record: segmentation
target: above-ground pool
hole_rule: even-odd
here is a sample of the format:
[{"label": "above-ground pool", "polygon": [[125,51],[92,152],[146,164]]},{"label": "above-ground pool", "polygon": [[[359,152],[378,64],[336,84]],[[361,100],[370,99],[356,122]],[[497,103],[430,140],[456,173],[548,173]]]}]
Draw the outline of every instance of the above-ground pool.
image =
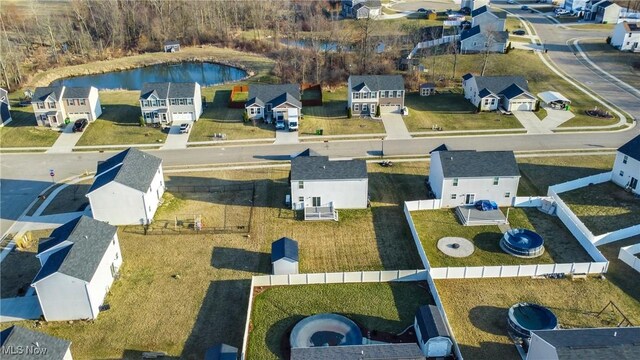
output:
[{"label": "above-ground pool", "polygon": [[544,241],[540,235],[533,231],[525,229],[513,229],[506,232],[500,242],[501,248],[506,252],[514,256],[530,258],[537,257],[544,253]]},{"label": "above-ground pool", "polygon": [[510,307],[508,314],[508,323],[511,331],[523,338],[529,338],[532,330],[551,330],[556,328],[558,324],[557,318],[554,313],[547,308],[537,304],[519,303]]},{"label": "above-ground pool", "polygon": [[290,344],[292,348],[300,348],[324,346],[362,345],[362,335],[358,326],[351,320],[343,316],[329,313],[324,313],[307,317],[297,323],[292,330],[290,337]]}]

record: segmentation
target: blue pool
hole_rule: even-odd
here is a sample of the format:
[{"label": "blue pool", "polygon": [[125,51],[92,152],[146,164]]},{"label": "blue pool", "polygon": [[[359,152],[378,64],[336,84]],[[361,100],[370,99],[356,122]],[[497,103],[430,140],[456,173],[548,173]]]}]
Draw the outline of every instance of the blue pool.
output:
[{"label": "blue pool", "polygon": [[525,229],[513,229],[506,232],[501,240],[500,245],[504,251],[518,257],[528,257],[526,258],[541,256],[544,252],[544,240],[540,235],[533,231]]}]

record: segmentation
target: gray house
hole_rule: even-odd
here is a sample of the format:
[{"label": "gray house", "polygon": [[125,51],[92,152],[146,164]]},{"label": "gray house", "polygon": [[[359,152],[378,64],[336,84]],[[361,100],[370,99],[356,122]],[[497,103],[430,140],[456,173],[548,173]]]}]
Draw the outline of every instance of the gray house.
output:
[{"label": "gray house", "polygon": [[348,106],[351,110],[353,115],[370,115],[376,113],[376,107],[380,106],[381,113],[400,113],[404,105],[404,98],[405,94],[404,83],[404,78],[400,75],[351,75],[348,80]]},{"label": "gray house", "polygon": [[521,76],[476,76],[469,73],[462,77],[462,83],[464,90],[464,96],[475,106],[481,111],[493,111],[501,107],[508,111],[534,111],[538,101],[536,97],[528,91],[528,84],[526,79]]},{"label": "gray house", "polygon": [[169,41],[165,41],[163,45],[163,48],[164,52],[175,52],[180,51],[180,42],[175,40],[171,40]]},{"label": "gray house", "polygon": [[358,19],[369,18],[374,18],[382,14],[382,5],[380,0],[342,0],[342,9],[344,17],[349,17]]},{"label": "gray house", "polygon": [[271,250],[271,255],[272,271],[274,275],[298,274],[299,270],[299,250],[297,241],[291,239],[286,237],[284,237],[272,243]]},{"label": "gray house", "polygon": [[74,121],[80,119],[86,119],[92,122],[101,115],[102,111],[97,88],[93,87],[77,87],[54,86],[50,87],[37,87],[32,98],[32,105],[38,126],[47,126],[53,128],[61,127],[65,124],[65,120]]},{"label": "gray house", "polygon": [[434,305],[424,305],[419,308],[414,319],[414,327],[419,345],[425,357],[432,358],[443,358],[451,355],[453,344],[448,330],[438,308]]},{"label": "gray house", "polygon": [[4,89],[0,88],[0,122],[4,123],[11,120],[10,105],[9,101],[8,92]]},{"label": "gray house", "polygon": [[358,345],[336,346],[326,346],[299,348],[292,348],[290,360],[325,360],[329,359],[336,360],[350,360],[354,359],[361,360],[424,360],[425,358],[417,344],[413,343],[386,343],[382,344]]},{"label": "gray house", "polygon": [[250,119],[265,119],[270,120],[279,118],[296,121],[299,120],[302,107],[300,91],[299,86],[295,84],[267,85],[255,85],[251,84],[249,88],[248,100],[245,104],[245,108]]},{"label": "gray house", "polygon": [[483,6],[477,8],[471,12],[472,20],[472,27],[480,25],[487,30],[491,29],[493,31],[504,31],[506,18],[507,13],[503,11],[499,12],[491,12],[487,6],[483,4]]},{"label": "gray house", "polygon": [[14,325],[0,332],[0,347],[3,360],[34,360],[38,359],[55,360],[72,360],[72,357],[70,348],[71,342],[39,332],[30,330],[20,326]]},{"label": "gray house", "polygon": [[589,328],[531,331],[531,339],[526,360],[603,359],[630,360],[638,359],[640,352],[640,327],[618,327],[614,328]]},{"label": "gray house", "polygon": [[473,53],[487,52],[496,53],[505,53],[508,41],[508,32],[493,30],[493,26],[488,27],[485,25],[476,25],[471,28],[462,32],[460,36],[460,50],[462,54]]},{"label": "gray house", "polygon": [[586,12],[585,18],[592,20],[598,23],[609,23],[616,24],[620,15],[622,8],[618,5],[611,1],[605,0],[600,1],[594,1],[594,5],[591,5],[590,11]]},{"label": "gray house", "polygon": [[140,95],[140,103],[142,116],[146,123],[169,125],[175,121],[180,122],[193,122],[198,120],[203,111],[202,105],[201,88],[197,82],[174,83],[166,82],[161,83],[144,83]]}]

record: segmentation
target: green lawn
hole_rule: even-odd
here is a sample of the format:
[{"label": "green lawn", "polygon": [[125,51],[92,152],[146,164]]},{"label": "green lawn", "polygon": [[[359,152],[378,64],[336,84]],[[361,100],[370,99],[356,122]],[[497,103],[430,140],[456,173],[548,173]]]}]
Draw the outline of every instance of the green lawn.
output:
[{"label": "green lawn", "polygon": [[513,16],[507,16],[505,23],[505,30],[509,31],[511,33],[515,30],[522,29],[526,29],[522,24],[522,23],[517,17]]},{"label": "green lawn", "polygon": [[0,148],[17,147],[47,147],[54,144],[59,135],[59,132],[43,127],[38,127],[34,116],[32,106],[20,107],[16,106],[22,93],[18,91],[9,95],[11,106],[11,113],[13,121],[5,126],[0,128]]},{"label": "green lawn", "polygon": [[614,48],[610,45],[606,43],[604,35],[601,39],[594,39],[584,40],[580,42],[580,46],[587,54],[591,60],[616,77],[636,88],[640,88],[640,58],[637,53],[626,52],[622,52]]},{"label": "green lawn", "polygon": [[[509,220],[511,228],[524,228],[536,231],[545,239],[545,252],[542,256],[531,259],[525,259],[512,256],[501,250],[499,242],[503,234],[497,226],[464,226],[460,224],[454,210],[450,209],[433,210],[412,212],[412,217],[431,266],[436,267],[479,266],[555,263],[587,262],[592,260],[575,239],[556,218],[544,215],[535,209],[511,208],[509,212]],[[449,236],[466,238],[475,244],[475,251],[471,256],[464,258],[449,257],[436,248],[438,240]],[[506,208],[502,212],[506,214]]]},{"label": "green lawn", "polygon": [[290,327],[306,316],[322,313],[337,313],[346,315],[369,329],[387,332],[398,333],[413,324],[415,313],[420,306],[432,303],[431,296],[425,288],[416,283],[370,283],[366,284],[334,284],[270,287],[255,297],[253,306],[247,356],[248,358],[265,360],[283,358],[280,348],[281,341]]},{"label": "green lawn", "polygon": [[248,99],[248,92],[236,92],[233,97],[232,100],[232,101],[237,102],[246,102]]},{"label": "green lawn", "polygon": [[614,29],[615,25],[616,24],[606,24],[592,23],[588,23],[590,24],[585,24],[569,25],[568,27],[572,29],[596,30],[600,30],[609,32]]}]

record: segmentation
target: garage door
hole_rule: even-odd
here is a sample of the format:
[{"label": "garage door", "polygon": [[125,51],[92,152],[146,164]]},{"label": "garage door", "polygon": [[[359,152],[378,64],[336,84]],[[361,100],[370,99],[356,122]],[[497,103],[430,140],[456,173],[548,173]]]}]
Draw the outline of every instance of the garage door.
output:
[{"label": "garage door", "polygon": [[176,121],[183,121],[194,120],[193,113],[194,112],[179,112],[177,113],[173,113],[172,116],[173,120]]},{"label": "garage door", "polygon": [[90,120],[90,113],[68,113],[67,115],[71,121],[74,121],[80,119],[85,119]]},{"label": "garage door", "polygon": [[533,110],[533,103],[529,102],[513,102],[511,106],[511,110],[522,111],[529,111]]},{"label": "garage door", "polygon": [[400,111],[400,105],[381,105],[381,113],[399,113]]}]

